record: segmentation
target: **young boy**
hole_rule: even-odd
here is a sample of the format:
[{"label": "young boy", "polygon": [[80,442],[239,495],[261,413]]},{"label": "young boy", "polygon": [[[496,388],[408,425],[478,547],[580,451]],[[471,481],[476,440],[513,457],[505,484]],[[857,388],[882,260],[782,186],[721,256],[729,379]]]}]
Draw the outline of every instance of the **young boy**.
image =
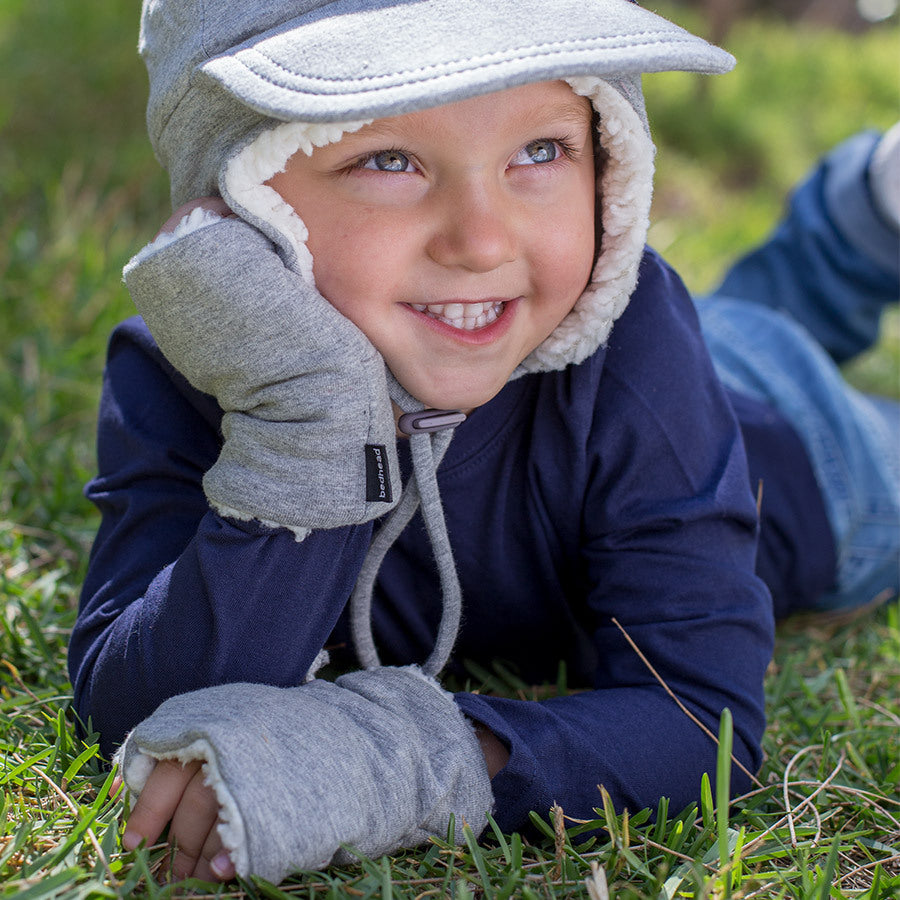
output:
[{"label": "young boy", "polygon": [[[147,0],[140,42],[151,76],[149,131],[182,209],[125,270],[141,316],[116,329],[110,348],[99,430],[100,471],[88,492],[104,513],[69,654],[78,713],[101,732],[104,752],[119,751],[126,783],[138,797],[123,842],[154,841],[168,823],[176,874],[220,879],[251,872],[278,881],[292,870],[349,858],[342,843],[375,855],[445,834],[451,817],[480,833],[488,811],[508,830],[557,801],[572,816],[589,816],[603,784],[618,806],[638,810],[667,795],[674,809],[695,799],[702,772],[714,771],[715,744],[679,709],[632,647],[632,640],[691,713],[713,730],[725,705],[735,717],[735,791],[760,763],[764,673],[772,649],[773,607],[859,604],[892,585],[897,499],[885,421],[840,382],[824,352],[784,315],[747,302],[738,288],[772,267],[748,260],[733,300],[711,303],[704,322],[726,390],[713,369],[693,305],[676,275],[645,244],[654,152],[646,128],[638,75],[668,68],[725,72],[731,57],[625,0],[531,3],[422,2],[229,4],[222,0]],[[464,661],[509,660],[527,682],[554,681],[561,661],[577,693],[538,702],[443,691],[435,677],[444,669],[464,674]],[[868,242],[848,257],[846,302],[866,290],[877,310],[896,293],[896,267],[873,263]],[[363,668],[330,682],[314,677],[326,647],[338,668]],[[829,219],[807,257],[839,238]],[[877,549],[853,538],[879,524]],[[872,138],[852,172],[866,174]],[[754,495],[763,478],[761,530]],[[856,295],[854,265],[868,274]],[[746,343],[766,328],[761,349]]]}]

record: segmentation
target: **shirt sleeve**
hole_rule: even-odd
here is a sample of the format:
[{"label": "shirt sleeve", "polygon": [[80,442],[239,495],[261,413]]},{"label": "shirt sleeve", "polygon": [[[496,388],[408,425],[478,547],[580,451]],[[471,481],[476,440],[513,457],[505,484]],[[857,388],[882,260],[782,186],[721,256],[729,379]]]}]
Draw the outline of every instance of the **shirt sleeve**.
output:
[{"label": "shirt sleeve", "polygon": [[[618,809],[654,809],[662,796],[677,810],[698,799],[703,772],[715,780],[717,745],[690,716],[717,735],[722,708],[729,707],[735,724],[734,755],[750,773],[760,765],[764,724],[763,678],[771,654],[774,629],[769,591],[754,573],[757,519],[739,427],[702,345],[692,305],[679,280],[661,264],[645,264],[634,307],[614,329],[596,399],[585,473],[580,549],[586,590],[580,610],[595,653],[591,689],[538,702],[468,694],[456,695],[467,716],[488,726],[510,748],[510,763],[493,779],[499,825],[508,829],[522,827],[531,808],[544,815],[554,802],[575,818],[591,818],[602,802],[598,786],[606,788]],[[738,765],[732,767],[732,794],[745,790],[751,779]]]},{"label": "shirt sleeve", "polygon": [[141,321],[133,318],[118,328],[111,339],[100,407],[98,430],[98,473],[85,490],[103,517],[92,552],[68,656],[76,709],[83,724],[100,733],[102,751],[108,755],[130,730],[170,696],[210,685],[244,680],[287,686],[300,684],[327,639],[349,596],[371,536],[371,524],[314,532],[300,543],[290,531],[222,518],[211,510],[202,491],[202,475],[216,459],[221,443],[218,427],[222,412],[212,398],[197,392],[164,360]]}]

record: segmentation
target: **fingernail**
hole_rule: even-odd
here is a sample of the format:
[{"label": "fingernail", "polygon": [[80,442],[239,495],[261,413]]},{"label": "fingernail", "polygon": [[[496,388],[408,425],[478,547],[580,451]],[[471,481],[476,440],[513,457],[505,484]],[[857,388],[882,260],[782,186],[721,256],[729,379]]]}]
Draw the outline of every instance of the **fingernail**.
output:
[{"label": "fingernail", "polygon": [[210,863],[210,867],[216,876],[224,879],[231,878],[234,874],[234,867],[230,858],[227,852],[223,851],[214,857]]},{"label": "fingernail", "polygon": [[137,832],[126,830],[121,839],[122,846],[129,851],[135,850],[141,842],[142,838]]}]

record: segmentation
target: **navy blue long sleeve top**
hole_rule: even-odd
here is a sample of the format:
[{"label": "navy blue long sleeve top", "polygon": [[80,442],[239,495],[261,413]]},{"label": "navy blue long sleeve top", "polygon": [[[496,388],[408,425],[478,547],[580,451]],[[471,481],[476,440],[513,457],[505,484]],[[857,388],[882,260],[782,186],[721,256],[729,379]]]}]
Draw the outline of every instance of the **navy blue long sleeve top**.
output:
[{"label": "navy blue long sleeve top", "polygon": [[[634,297],[607,344],[582,364],[514,380],[459,427],[437,474],[463,592],[464,617],[452,662],[504,660],[528,683],[554,680],[561,660],[579,692],[540,701],[459,692],[456,702],[469,717],[488,726],[510,750],[510,762],[493,780],[497,820],[503,829],[521,828],[532,808],[544,814],[554,801],[575,817],[590,816],[604,785],[618,806],[638,810],[665,796],[678,808],[697,798],[702,773],[715,771],[716,746],[667,694],[612,620],[617,621],[688,709],[715,732],[722,707],[730,707],[735,723],[735,754],[751,772],[758,767],[764,722],[763,679],[774,641],[771,593],[757,573],[756,477],[767,477],[772,537],[763,541],[760,563],[776,593],[814,579],[801,546],[812,526],[790,510],[822,507],[803,449],[786,423],[749,400],[727,396],[715,377],[699,332],[694,307],[679,279],[656,254],[646,252]],[[315,532],[299,543],[290,532],[222,518],[208,507],[200,481],[221,450],[220,410],[213,398],[197,392],[166,362],[139,318],[119,325],[110,342],[98,432],[99,471],[87,492],[102,514],[69,655],[77,712],[99,731],[107,754],[169,695],[236,680],[287,686],[299,684],[322,646],[330,646],[337,663],[353,664],[345,608],[376,523]],[[440,591],[425,530],[417,516],[387,555],[378,578],[373,613],[375,640],[387,665],[423,661],[431,648],[440,615]],[[747,787],[746,775],[734,768],[733,790]]]}]

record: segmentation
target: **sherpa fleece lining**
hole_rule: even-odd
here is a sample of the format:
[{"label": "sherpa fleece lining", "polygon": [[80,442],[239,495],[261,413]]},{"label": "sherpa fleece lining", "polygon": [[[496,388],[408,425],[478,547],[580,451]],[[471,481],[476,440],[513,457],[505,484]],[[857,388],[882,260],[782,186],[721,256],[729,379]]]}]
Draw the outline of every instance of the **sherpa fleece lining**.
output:
[{"label": "sherpa fleece lining", "polygon": [[130,259],[123,269],[123,281],[130,271],[155,253],[184,236],[202,228],[220,222],[222,217],[219,213],[200,207],[196,207],[181,218],[174,229],[170,232],[162,231],[149,243]]},{"label": "sherpa fleece lining", "polygon": [[[575,92],[590,99],[599,116],[598,137],[607,157],[597,188],[603,232],[599,256],[587,288],[555,331],[525,359],[513,373],[512,378],[531,372],[558,370],[583,361],[607,340],[614,321],[622,314],[635,287],[649,223],[655,149],[638,114],[616,89],[600,78],[588,76],[565,79]],[[224,197],[235,211],[252,223],[264,224],[266,232],[281,246],[288,264],[314,286],[313,259],[307,245],[308,229],[290,205],[265,182],[284,169],[289,158],[299,149],[311,156],[313,149],[339,140],[344,133],[356,131],[368,121],[321,124],[289,121],[263,132],[226,162],[221,179]]]}]

